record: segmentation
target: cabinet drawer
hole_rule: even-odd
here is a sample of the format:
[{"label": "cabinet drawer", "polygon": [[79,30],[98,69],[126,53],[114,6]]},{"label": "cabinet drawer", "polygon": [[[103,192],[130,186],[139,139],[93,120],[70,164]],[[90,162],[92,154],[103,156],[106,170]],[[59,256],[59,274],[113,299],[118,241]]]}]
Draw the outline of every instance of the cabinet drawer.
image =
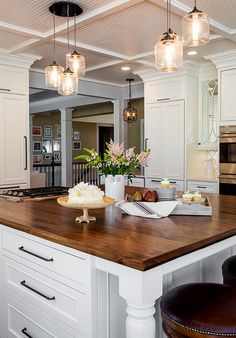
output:
[{"label": "cabinet drawer", "polygon": [[36,264],[54,272],[72,280],[81,284],[85,286],[88,281],[89,275],[89,263],[85,255],[81,254],[81,258],[61,251],[45,245],[38,242],[27,238],[17,234],[10,231],[4,230],[2,235],[3,237],[3,249],[11,252],[19,257],[26,259]]},{"label": "cabinet drawer", "polygon": [[144,187],[144,178],[140,178],[134,177],[136,178],[132,178],[132,183],[130,180],[128,183],[129,186]]},{"label": "cabinet drawer", "polygon": [[[154,188],[158,185],[159,185],[162,180],[161,178],[147,178],[145,182],[146,182],[145,185],[146,188]],[[172,186],[175,186],[177,191],[183,191],[184,189],[184,181],[173,180],[169,179],[170,182]]]},{"label": "cabinet drawer", "polygon": [[214,182],[195,181],[194,181],[187,181],[187,190],[194,191],[196,191],[208,193],[218,193],[218,183]]},{"label": "cabinet drawer", "polygon": [[146,100],[146,103],[163,102],[173,100],[181,99],[183,95],[182,94],[182,87],[181,80],[179,79],[174,79],[173,77],[173,79],[154,81],[149,82],[145,83],[145,94],[144,96]]},{"label": "cabinet drawer", "polygon": [[0,92],[7,93],[23,94],[27,94],[28,92],[28,72],[26,69],[14,67],[8,67],[4,66],[4,67],[0,66]]},{"label": "cabinet drawer", "polygon": [[88,296],[58,282],[26,266],[4,256],[4,285],[6,290],[16,293],[20,297],[31,304],[35,304],[35,307],[52,316],[57,318],[74,329],[84,334],[89,332],[89,296]]},{"label": "cabinet drawer", "polygon": [[53,324],[43,317],[38,315],[36,312],[32,311],[27,307],[21,303],[19,303],[14,299],[8,296],[6,300],[7,304],[6,305],[7,307],[8,319],[7,338],[24,338],[28,337],[37,338],[80,338],[85,337],[77,333],[76,335],[72,335],[67,333],[57,326]]}]

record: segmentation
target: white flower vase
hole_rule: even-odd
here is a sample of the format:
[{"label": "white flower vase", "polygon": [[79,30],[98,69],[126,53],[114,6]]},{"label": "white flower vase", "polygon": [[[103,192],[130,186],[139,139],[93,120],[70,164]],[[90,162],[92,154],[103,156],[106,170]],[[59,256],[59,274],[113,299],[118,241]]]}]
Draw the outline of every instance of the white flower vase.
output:
[{"label": "white flower vase", "polygon": [[115,201],[119,201],[124,199],[125,185],[125,177],[122,175],[114,175],[116,176],[111,175],[107,175],[105,178],[105,195],[115,199]]}]

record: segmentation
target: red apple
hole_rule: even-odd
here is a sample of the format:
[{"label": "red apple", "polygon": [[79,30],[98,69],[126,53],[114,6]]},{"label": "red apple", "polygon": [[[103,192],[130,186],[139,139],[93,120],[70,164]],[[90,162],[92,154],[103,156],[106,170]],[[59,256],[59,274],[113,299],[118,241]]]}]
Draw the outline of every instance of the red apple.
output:
[{"label": "red apple", "polygon": [[157,192],[155,190],[153,191],[149,190],[145,193],[144,200],[144,201],[149,202],[157,202],[158,198]]}]

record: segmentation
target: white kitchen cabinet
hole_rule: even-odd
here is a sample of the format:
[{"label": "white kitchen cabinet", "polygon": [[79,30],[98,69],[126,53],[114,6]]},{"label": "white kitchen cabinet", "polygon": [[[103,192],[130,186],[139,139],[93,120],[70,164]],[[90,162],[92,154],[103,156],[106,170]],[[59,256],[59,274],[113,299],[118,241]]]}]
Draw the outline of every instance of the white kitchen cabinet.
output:
[{"label": "white kitchen cabinet", "polygon": [[235,99],[236,77],[236,68],[231,68],[233,69],[229,69],[223,70],[219,72],[220,80],[220,123],[223,124],[235,124],[236,122],[236,110]]},{"label": "white kitchen cabinet", "polygon": [[176,180],[184,180],[184,100],[180,100],[178,101],[173,101],[146,105],[145,118],[145,137],[147,147],[151,149],[150,159],[148,165],[145,169],[145,176],[147,177],[161,178],[165,177]]},{"label": "white kitchen cabinet", "polygon": [[144,184],[145,180],[144,177],[135,177],[131,179],[131,182],[129,179],[128,184],[128,186],[140,187],[144,187],[146,185]]},{"label": "white kitchen cabinet", "polygon": [[22,330],[26,328],[26,332],[34,337],[83,338],[97,338],[96,325],[96,287],[96,278],[91,266],[91,259],[89,255],[76,250],[64,247],[18,231],[2,226],[2,241],[3,273],[1,273],[1,278],[3,275],[3,289],[5,301],[3,307],[2,312],[5,317],[8,324],[4,329],[7,334],[0,338],[11,337],[23,337]]},{"label": "white kitchen cabinet", "polygon": [[204,193],[213,193],[217,194],[218,192],[218,183],[216,182],[198,181],[194,181],[188,180],[187,183],[187,190],[192,191],[198,191]]},{"label": "white kitchen cabinet", "polygon": [[177,100],[182,98],[183,97],[182,90],[182,82],[180,78],[167,78],[169,79],[164,79],[156,81],[151,81],[146,83],[145,86],[145,99],[147,103],[163,102],[173,100]]},{"label": "white kitchen cabinet", "polygon": [[29,175],[29,163],[27,154],[29,153],[28,137],[29,133],[28,120],[29,122],[28,113],[28,97],[23,95],[7,94],[0,93],[0,159],[1,157],[0,166],[0,186],[15,186],[28,183]]},{"label": "white kitchen cabinet", "polygon": [[27,69],[15,67],[7,66],[0,65],[0,92],[3,93],[21,94],[25,95],[29,92],[28,79],[28,71]]}]

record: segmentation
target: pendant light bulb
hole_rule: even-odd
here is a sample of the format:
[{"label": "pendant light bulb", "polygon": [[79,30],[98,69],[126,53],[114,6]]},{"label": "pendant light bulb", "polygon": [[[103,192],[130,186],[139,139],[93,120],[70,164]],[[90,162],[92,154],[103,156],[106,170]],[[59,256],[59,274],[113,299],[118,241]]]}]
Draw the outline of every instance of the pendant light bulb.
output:
[{"label": "pendant light bulb", "polygon": [[155,63],[157,71],[162,72],[171,72],[179,70],[183,65],[183,46],[181,41],[178,35],[170,29],[171,9],[171,0],[167,0],[167,32],[163,33],[159,38],[155,45],[154,51],[155,53]]},{"label": "pendant light bulb", "polygon": [[182,29],[183,35],[182,33],[183,44],[186,46],[190,47],[202,45],[207,44],[209,41],[209,34],[210,36],[209,27],[209,20],[208,15],[203,12],[198,10],[196,6],[196,0],[195,1],[195,5],[192,11],[184,16],[182,19]]}]

